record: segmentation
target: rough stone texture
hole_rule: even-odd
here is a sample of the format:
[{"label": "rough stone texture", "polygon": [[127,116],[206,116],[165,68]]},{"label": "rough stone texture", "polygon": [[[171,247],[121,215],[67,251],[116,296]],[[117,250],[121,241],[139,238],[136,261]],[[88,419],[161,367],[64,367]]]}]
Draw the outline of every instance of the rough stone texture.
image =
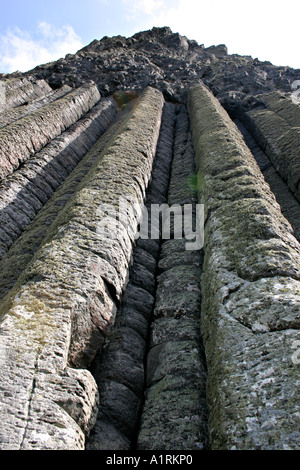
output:
[{"label": "rough stone texture", "polygon": [[[186,251],[187,240],[182,237],[163,241],[158,265],[160,273],[158,277],[153,320],[150,331],[150,343],[147,356],[145,401],[142,411],[140,428],[137,441],[137,450],[199,450],[207,447],[207,416],[205,398],[206,371],[200,335],[200,308],[201,296],[200,292],[201,258],[200,251]],[[188,183],[188,177],[195,172],[194,155],[190,143],[190,133],[188,116],[185,108],[181,107],[177,117],[174,145],[174,152],[168,196],[168,204],[194,204],[196,195]]]},{"label": "rough stone texture", "polygon": [[292,234],[291,228],[280,212],[280,208],[264,179],[251,153],[227,114],[217,101],[203,85],[191,89],[189,101],[197,165],[203,180],[200,196],[205,205],[206,219],[203,274],[202,279],[202,332],[204,339],[208,372],[207,400],[209,409],[209,423],[210,443],[211,449],[299,449],[299,366],[292,361],[293,343],[299,340],[300,298],[300,246]]},{"label": "rough stone texture", "polygon": [[30,79],[44,79],[54,88],[60,88],[64,83],[76,88],[88,79],[92,79],[97,83],[102,94],[109,95],[117,90],[134,89],[140,92],[149,85],[161,90],[168,100],[183,102],[190,86],[196,84],[201,80],[209,87],[227,109],[237,113],[241,103],[244,109],[249,109],[255,100],[255,95],[278,90],[296,97],[295,83],[300,79],[300,71],[287,66],[277,67],[266,61],[262,62],[255,58],[228,53],[224,44],[205,47],[194,40],[172,32],[169,27],[158,28],[154,27],[150,30],[137,33],[128,39],[122,36],[104,37],[100,40],[95,40],[75,54],[71,54],[53,63],[39,66],[25,75]]},{"label": "rough stone texture", "polygon": [[8,76],[9,78],[4,80],[6,91],[5,95],[5,99],[4,110],[7,109],[14,108],[27,103],[30,101],[42,98],[47,94],[51,93],[52,89],[46,81],[42,79],[40,80],[36,80],[22,76],[18,78],[11,78]]},{"label": "rough stone texture", "polygon": [[[145,370],[144,369],[148,335],[154,303],[155,287],[155,279],[158,257],[159,240],[155,242],[149,238],[144,239],[138,238],[133,254],[133,263],[130,270],[129,281],[119,309],[116,316],[115,324],[108,335],[103,349],[95,359],[92,369],[97,382],[100,396],[99,410],[96,425],[91,434],[87,444],[87,450],[128,450],[134,448],[143,399]],[[160,132],[153,168],[151,182],[147,190],[145,207],[149,206],[149,201],[159,204],[166,203],[173,147],[173,139],[175,119],[175,106],[165,103]]]},{"label": "rough stone texture", "polygon": [[26,227],[35,217],[38,212],[76,166],[81,159],[108,127],[116,116],[116,105],[112,99],[103,99],[86,114],[58,137],[54,139],[43,149],[37,153],[18,170],[8,177],[0,185],[0,217],[1,225],[6,227],[7,237],[0,240],[0,259]]},{"label": "rough stone texture", "polygon": [[264,106],[277,114],[282,118],[288,122],[292,127],[300,127],[300,108],[283,94],[278,92],[274,92],[263,95],[256,97]]},{"label": "rough stone texture", "polygon": [[[121,131],[104,149],[69,201],[51,225],[42,244],[11,290],[3,300],[1,307],[1,361],[5,372],[1,377],[1,401],[3,405],[0,436],[2,449],[84,449],[84,437],[95,423],[98,395],[96,384],[90,372],[81,368],[89,365],[114,319],[116,304],[127,281],[132,242],[129,227],[120,226],[123,233],[123,241],[100,237],[96,232],[97,223],[103,219],[101,204],[112,203],[117,195],[128,197],[129,190],[134,202],[141,205],[146,186],[149,179],[161,120],[162,96],[158,91],[147,89],[121,127]],[[104,184],[118,167],[121,177],[108,187]],[[14,423],[13,434],[7,433],[7,422]],[[17,361],[22,356],[22,362]]]},{"label": "rough stone texture", "polygon": [[60,88],[56,90],[51,90],[49,93],[42,97],[17,107],[8,110],[8,111],[0,113],[0,128],[4,127],[12,122],[25,116],[49,103],[53,102],[72,90],[72,88],[66,85],[65,85]]},{"label": "rough stone texture", "polygon": [[0,262],[1,267],[0,272],[1,279],[0,284],[0,300],[4,297],[13,286],[20,275],[32,258],[36,251],[43,242],[48,233],[49,228],[56,218],[58,214],[66,205],[76,190],[79,184],[87,174],[94,164],[98,157],[108,144],[111,139],[114,139],[116,134],[120,131],[124,121],[124,117],[117,120],[84,157],[62,185],[56,190],[51,199],[43,207],[36,216],[33,222],[25,229],[23,234],[16,240],[8,252]]},{"label": "rough stone texture", "polygon": [[[0,449],[174,450],[215,449],[299,449],[299,326],[300,226],[298,152],[300,70],[276,66],[247,56],[229,55],[225,45],[205,47],[164,27],[138,33],[128,39],[121,36],[96,40],[75,54],[25,73],[0,74],[6,97],[0,101],[1,172],[0,210]],[[194,222],[192,234],[162,212],[158,221],[151,214],[151,207],[167,203],[181,209],[188,206]],[[195,227],[197,194],[205,209],[205,241],[203,249],[188,250]],[[120,197],[125,197],[128,203],[115,218]],[[142,204],[149,217],[147,226],[141,224]],[[118,232],[118,238],[108,236],[112,228]]]},{"label": "rough stone texture", "polygon": [[242,117],[242,121],[249,130],[261,148],[268,156],[276,169],[287,184],[300,203],[300,165],[299,145],[300,143],[300,112],[299,105],[293,103],[290,99],[279,93],[273,93],[259,98],[264,105],[265,109],[255,109],[245,113]]},{"label": "rough stone texture", "polygon": [[282,213],[290,223],[294,231],[295,236],[300,242],[300,204],[291,191],[286,183],[275,169],[267,155],[264,152],[258,145],[251,134],[246,129],[238,119],[236,123],[259,166],[263,174],[266,181],[269,185],[276,198],[277,201],[280,205]]},{"label": "rough stone texture", "polygon": [[40,150],[51,140],[77,121],[81,116],[92,108],[100,100],[100,95],[96,85],[92,83],[84,85],[56,101],[47,105],[40,110],[38,109],[1,129],[0,130],[0,181],[19,167],[19,165],[25,161],[36,152]]}]

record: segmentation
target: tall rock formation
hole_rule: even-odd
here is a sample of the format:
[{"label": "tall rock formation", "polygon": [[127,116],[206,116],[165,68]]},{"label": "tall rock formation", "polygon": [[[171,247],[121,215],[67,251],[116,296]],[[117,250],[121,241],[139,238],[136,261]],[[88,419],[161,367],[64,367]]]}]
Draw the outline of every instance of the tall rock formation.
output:
[{"label": "tall rock formation", "polygon": [[121,36],[96,40],[75,54],[27,72],[1,76],[1,92],[5,91],[0,116],[0,449],[4,450],[280,450],[300,450],[299,378],[300,350],[300,149],[299,70],[274,65],[247,56],[229,55],[225,44],[207,48],[164,27],[138,33],[129,39]]}]

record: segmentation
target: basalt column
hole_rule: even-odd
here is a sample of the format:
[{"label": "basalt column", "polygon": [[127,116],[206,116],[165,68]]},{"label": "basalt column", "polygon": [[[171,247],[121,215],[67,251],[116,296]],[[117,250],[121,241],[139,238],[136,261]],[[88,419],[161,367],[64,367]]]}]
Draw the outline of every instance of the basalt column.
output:
[{"label": "basalt column", "polygon": [[87,443],[87,450],[124,450],[135,449],[140,415],[143,400],[145,368],[145,357],[147,349],[149,329],[155,300],[157,265],[160,248],[160,229],[155,239],[151,239],[151,207],[154,203],[160,205],[167,202],[167,197],[173,153],[174,135],[174,129],[176,118],[176,106],[165,102],[159,137],[150,184],[146,195],[144,221],[144,235],[138,236],[133,253],[133,261],[129,275],[129,281],[116,316],[115,324],[107,336],[104,346],[94,360],[91,369],[97,382],[99,393],[99,410],[96,424]]},{"label": "basalt column", "polygon": [[237,123],[263,174],[281,207],[282,212],[291,224],[294,230],[295,237],[300,241],[300,216],[299,177],[299,163],[300,159],[299,148],[300,116],[300,110],[299,105],[293,103],[291,99],[277,92],[256,96],[256,106],[252,111],[242,112]]},{"label": "basalt column", "polygon": [[[95,423],[98,406],[98,391],[94,378],[87,369],[114,322],[116,311],[127,282],[133,244],[142,205],[151,174],[161,121],[163,98],[159,91],[148,88],[125,115],[121,114],[112,132],[108,131],[87,153],[81,162],[28,226],[2,260],[11,275],[11,285],[4,290],[0,310],[0,347],[1,385],[0,436],[2,449],[84,449],[86,437]],[[100,236],[98,230],[106,222],[106,207],[114,207],[119,198],[129,195],[137,210],[128,226],[118,220],[117,227],[123,237],[116,239]],[[23,269],[15,275],[12,269],[20,270],[20,262]],[[29,256],[23,265],[23,253]]]},{"label": "basalt column", "polygon": [[[176,219],[171,212],[162,219],[162,242],[157,273],[157,287],[152,321],[150,329],[146,366],[145,400],[142,411],[140,428],[137,440],[137,449],[142,450],[198,450],[207,448],[207,413],[205,392],[206,378],[206,368],[200,329],[201,303],[200,281],[202,265],[201,240],[191,242],[187,228],[180,218]],[[195,210],[197,199],[194,154],[187,110],[183,105],[177,117],[174,145],[174,152],[168,196],[169,209],[182,216],[187,207]],[[171,239],[167,239],[169,226],[171,225]]]},{"label": "basalt column", "polygon": [[[32,156],[0,184],[0,260],[11,247],[20,235],[35,217],[43,206],[53,195],[90,149],[107,129],[116,117],[116,104],[112,98],[100,100],[94,107],[66,130],[52,140],[41,150]],[[87,161],[84,166],[88,168]]]},{"label": "basalt column", "polygon": [[[87,445],[87,450],[154,450],[165,449],[199,450],[207,447],[207,411],[205,399],[206,370],[200,331],[200,282],[202,258],[201,240],[195,240],[193,229],[196,212],[196,190],[195,160],[186,106],[177,106],[167,103],[165,105],[152,178],[146,197],[147,225],[141,228],[133,256],[133,262],[127,287],[117,314],[115,324],[106,338],[106,342],[99,355],[94,361],[92,369],[98,385],[100,399],[98,418]],[[185,207],[190,208],[191,233],[182,225]],[[179,219],[174,218],[174,212],[180,215]]]},{"label": "basalt column", "polygon": [[205,207],[205,233],[203,274],[201,279],[202,299],[202,314],[201,325],[205,348],[208,371],[207,396],[209,411],[209,440],[211,449],[299,449],[299,365],[294,354],[300,339],[300,247],[291,226],[281,213],[280,207],[264,178],[253,156],[235,125],[218,102],[204,86],[198,85],[189,91],[189,106],[198,173],[202,186],[199,191],[199,196]]}]

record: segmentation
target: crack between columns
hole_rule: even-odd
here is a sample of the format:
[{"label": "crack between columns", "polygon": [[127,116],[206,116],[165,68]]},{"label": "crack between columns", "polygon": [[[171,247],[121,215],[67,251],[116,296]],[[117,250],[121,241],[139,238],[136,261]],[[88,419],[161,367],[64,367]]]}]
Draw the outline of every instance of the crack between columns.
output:
[{"label": "crack between columns", "polygon": [[[144,398],[143,390],[142,390],[138,397],[141,401],[136,423],[135,427],[134,436],[131,440],[131,450],[135,449],[137,445],[138,432],[141,418],[142,414]],[[150,317],[148,321],[147,333],[145,341],[145,345],[149,344],[149,334],[150,326],[152,318],[155,301],[155,297],[157,284],[157,273],[158,255],[151,254],[156,260],[156,263],[154,276],[155,282],[154,291],[152,295],[153,297],[152,307]],[[174,117],[170,114],[169,116],[167,109],[165,107],[167,115],[165,123],[165,131],[161,127],[160,131],[160,135],[169,135],[167,134],[162,134],[162,132],[171,132],[168,131],[171,122],[174,127]],[[155,158],[153,162],[152,174],[150,179],[149,186],[146,191],[145,204],[147,203],[147,197],[149,189],[151,186],[151,182],[154,177],[154,171],[159,171],[158,166],[155,165]],[[143,361],[144,375],[146,371],[147,353],[147,347],[145,347],[145,351]],[[175,129],[173,127],[172,134],[173,132],[172,141],[172,153],[173,155],[174,141],[174,135]],[[156,150],[156,155],[160,152],[164,151],[161,148],[158,152],[159,140],[159,135]],[[168,176],[168,182],[163,183],[169,186],[170,178],[170,170]],[[102,352],[99,356],[100,363],[102,359]],[[160,240],[159,247],[159,252],[161,245],[161,238]],[[144,376],[144,390],[145,388],[145,374]],[[137,286],[132,280],[131,283]],[[169,161],[169,165],[171,165],[171,161]],[[138,184],[140,185],[139,181],[137,180]],[[143,242],[146,243],[147,239]],[[143,246],[140,247],[144,250]],[[151,253],[151,248],[149,252]],[[128,383],[127,387],[130,385]],[[164,145],[164,142],[161,143]],[[130,283],[130,276],[129,281]],[[109,416],[108,419],[109,422]]]},{"label": "crack between columns", "polygon": [[[147,386],[146,382],[147,364],[148,346],[150,342],[150,336],[151,332],[150,330],[154,317],[154,311],[156,302],[156,298],[158,283],[158,263],[160,258],[162,245],[163,244],[162,235],[162,227],[160,227],[159,236],[159,249],[156,260],[156,265],[154,275],[155,283],[153,296],[153,300],[152,311],[149,319],[148,326],[147,336],[146,341],[146,348],[144,358],[144,383],[142,397],[138,417],[136,428],[135,437],[132,442],[132,450],[136,450],[138,445],[138,437],[141,424],[144,406],[145,404],[146,394],[145,394]],[[166,185],[169,191],[172,171],[172,163],[174,159],[175,138],[176,134],[176,124],[178,117],[178,109],[175,116],[173,132],[172,145],[171,151],[172,157],[170,161],[170,168],[168,176],[168,180]]]}]

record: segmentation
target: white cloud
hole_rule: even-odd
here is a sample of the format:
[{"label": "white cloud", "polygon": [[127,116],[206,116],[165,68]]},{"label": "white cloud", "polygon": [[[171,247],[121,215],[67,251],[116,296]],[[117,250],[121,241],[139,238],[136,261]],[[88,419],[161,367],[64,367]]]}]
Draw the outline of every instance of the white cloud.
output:
[{"label": "white cloud", "polygon": [[156,15],[158,10],[159,11],[166,8],[162,0],[121,0],[125,6],[127,10],[127,20],[134,20],[140,15],[144,16],[147,15],[151,17]]},{"label": "white cloud", "polygon": [[36,30],[34,34],[23,31],[18,28],[8,30],[5,35],[0,35],[0,48],[1,52],[0,61],[0,72],[5,73],[10,73],[17,70],[24,72],[38,65],[56,60],[64,56],[68,53],[74,53],[84,46],[79,37],[70,25],[65,25],[59,28],[46,22],[40,22],[37,26]]}]

